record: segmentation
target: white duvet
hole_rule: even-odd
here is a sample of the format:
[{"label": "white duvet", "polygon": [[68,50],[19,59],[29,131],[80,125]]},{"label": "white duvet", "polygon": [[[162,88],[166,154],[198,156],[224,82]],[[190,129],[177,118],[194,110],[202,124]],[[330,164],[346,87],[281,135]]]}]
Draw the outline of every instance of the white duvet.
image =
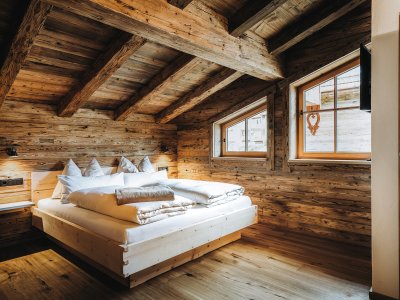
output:
[{"label": "white duvet", "polygon": [[208,206],[212,206],[222,204],[236,199],[244,194],[244,188],[241,186],[233,184],[218,182],[205,181],[184,179],[170,179],[159,182],[162,184],[168,186],[178,195],[192,199],[198,203],[204,205]]},{"label": "white duvet", "polygon": [[119,219],[137,223],[142,225],[162,220],[167,218],[185,213],[187,209],[195,205],[195,202],[179,195],[175,195],[175,200],[171,201],[140,202],[121,205],[117,205],[115,190],[120,188],[124,188],[124,186],[106,186],[108,187],[89,188],[76,191],[72,193],[68,196],[68,201],[80,207]]}]

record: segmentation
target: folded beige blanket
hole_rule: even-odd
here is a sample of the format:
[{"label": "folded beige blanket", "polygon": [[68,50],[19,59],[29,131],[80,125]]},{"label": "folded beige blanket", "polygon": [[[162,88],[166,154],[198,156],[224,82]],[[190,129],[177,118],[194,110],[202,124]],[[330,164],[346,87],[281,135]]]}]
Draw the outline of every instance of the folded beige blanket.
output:
[{"label": "folded beige blanket", "polygon": [[117,200],[117,205],[122,205],[132,203],[144,202],[163,201],[169,201],[174,200],[174,191],[170,188],[166,186],[160,185],[151,185],[153,186],[138,187],[124,188],[116,189],[115,192]]}]

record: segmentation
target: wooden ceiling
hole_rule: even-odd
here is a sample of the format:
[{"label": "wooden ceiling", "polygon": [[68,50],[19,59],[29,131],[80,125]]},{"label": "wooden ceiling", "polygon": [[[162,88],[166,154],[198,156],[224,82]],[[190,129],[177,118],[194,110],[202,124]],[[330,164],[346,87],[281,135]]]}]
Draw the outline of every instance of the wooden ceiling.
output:
[{"label": "wooden ceiling", "polygon": [[355,8],[366,0],[201,0],[111,0],[37,0],[26,1],[2,0],[0,4],[0,50],[0,62],[2,66],[0,76],[0,106],[5,101],[21,101],[57,105],[59,116],[70,117],[80,108],[88,108],[114,110],[116,120],[125,120],[130,114],[137,113],[155,115],[158,122],[165,123],[171,121],[184,112],[204,101],[213,94],[243,77],[252,76],[268,81],[275,81],[284,77],[283,53],[293,46]]}]

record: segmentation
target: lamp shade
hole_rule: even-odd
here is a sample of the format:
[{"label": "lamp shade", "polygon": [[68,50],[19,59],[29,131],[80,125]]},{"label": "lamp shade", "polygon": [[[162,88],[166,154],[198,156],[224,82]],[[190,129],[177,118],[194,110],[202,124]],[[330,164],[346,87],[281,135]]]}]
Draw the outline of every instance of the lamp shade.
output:
[{"label": "lamp shade", "polygon": [[17,151],[15,147],[10,147],[6,149],[6,152],[8,156],[13,157],[18,157],[18,155]]},{"label": "lamp shade", "polygon": [[168,152],[169,149],[167,145],[163,144],[162,144],[160,148],[161,152],[164,152],[162,153]]}]

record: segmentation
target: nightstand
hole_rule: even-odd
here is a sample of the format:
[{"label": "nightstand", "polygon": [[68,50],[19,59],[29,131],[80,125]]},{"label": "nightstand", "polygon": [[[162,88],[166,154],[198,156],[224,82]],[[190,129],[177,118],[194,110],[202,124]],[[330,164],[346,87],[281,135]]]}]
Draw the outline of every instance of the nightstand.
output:
[{"label": "nightstand", "polygon": [[6,246],[34,238],[35,235],[32,231],[32,218],[31,207],[34,206],[34,203],[30,201],[20,201],[22,202],[17,202],[2,204],[0,204],[0,247]]}]

